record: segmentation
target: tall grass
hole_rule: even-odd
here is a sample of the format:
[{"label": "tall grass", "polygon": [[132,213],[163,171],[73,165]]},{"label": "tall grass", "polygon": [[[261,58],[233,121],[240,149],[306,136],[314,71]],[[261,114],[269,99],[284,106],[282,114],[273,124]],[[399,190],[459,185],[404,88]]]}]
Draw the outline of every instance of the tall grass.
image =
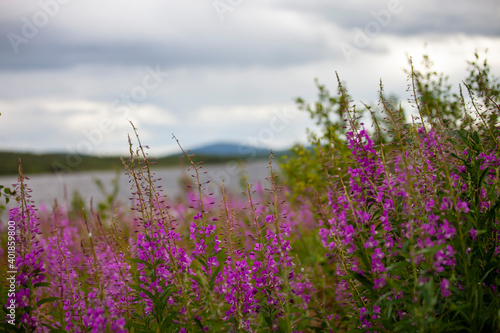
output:
[{"label": "tall grass", "polygon": [[[220,197],[206,192],[208,180],[202,165],[180,147],[190,165],[191,179],[181,200],[171,201],[161,191],[151,160],[134,127],[134,137],[129,139],[130,157],[122,161],[130,180],[132,211],[109,200],[96,211],[80,208],[77,213],[56,203],[51,210],[37,209],[29,198],[29,181],[20,168],[16,192],[18,207],[11,210],[8,219],[16,222],[16,294],[9,297],[4,285],[0,291],[1,304],[17,304],[15,324],[4,321],[0,329],[7,332],[394,332],[500,332],[500,230],[498,213],[500,208],[500,138],[498,89],[483,66],[471,62],[474,80],[466,81],[464,92],[455,96],[435,94],[441,87],[424,83],[427,77],[410,66],[409,79],[416,114],[408,122],[398,104],[384,96],[381,84],[379,110],[366,106],[373,119],[373,130],[363,123],[340,79],[338,97],[331,99],[323,88],[321,98],[331,104],[329,111],[317,105],[309,110],[324,128],[323,137],[310,139],[317,144],[313,153],[300,150],[282,166],[288,183],[278,180],[272,154],[269,163],[269,176],[262,184],[250,185],[246,179],[242,194],[228,193],[223,184]],[[8,232],[1,232],[2,251],[8,239]],[[331,121],[331,111],[342,117]],[[9,263],[3,251],[2,262]]]}]

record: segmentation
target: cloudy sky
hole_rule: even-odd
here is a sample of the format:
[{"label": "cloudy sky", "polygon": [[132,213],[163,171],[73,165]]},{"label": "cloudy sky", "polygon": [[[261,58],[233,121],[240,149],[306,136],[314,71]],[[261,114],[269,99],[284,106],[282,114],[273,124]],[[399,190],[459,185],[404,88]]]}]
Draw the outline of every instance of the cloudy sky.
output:
[{"label": "cloudy sky", "polygon": [[419,65],[423,53],[428,53],[435,64],[435,69],[447,73],[455,86],[465,77],[467,60],[471,60],[476,49],[482,52],[487,48],[493,73],[500,77],[500,2],[493,0],[468,1],[462,0],[423,1],[371,0],[340,1],[334,0],[157,0],[132,1],[113,0],[0,0],[0,149],[39,152],[51,151],[105,154],[124,154],[128,151],[127,134],[132,131],[128,121],[133,121],[145,143],[158,155],[177,151],[172,132],[188,148],[221,141],[252,144],[280,149],[306,140],[305,129],[313,125],[306,114],[296,111],[293,100],[299,96],[314,102],[316,94],[314,77],[336,92],[336,70],[356,101],[375,103],[379,80],[383,80],[386,91],[407,99],[405,67],[410,54]]}]

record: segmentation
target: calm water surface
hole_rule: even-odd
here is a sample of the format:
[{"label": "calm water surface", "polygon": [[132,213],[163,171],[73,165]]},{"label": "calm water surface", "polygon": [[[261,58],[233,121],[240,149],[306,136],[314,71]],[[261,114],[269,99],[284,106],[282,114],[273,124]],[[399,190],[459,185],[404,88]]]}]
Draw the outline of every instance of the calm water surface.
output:
[{"label": "calm water surface", "polygon": [[[55,200],[63,204],[70,202],[75,192],[79,193],[87,204],[92,199],[95,204],[105,198],[94,181],[98,179],[102,182],[108,192],[112,190],[111,181],[117,177],[117,172],[107,171],[97,171],[95,172],[83,172],[67,173],[59,176],[55,174],[44,174],[28,175],[28,187],[32,189],[32,199],[37,205],[44,204],[51,207]],[[219,193],[223,178],[226,189],[239,192],[242,166],[235,163],[225,163],[227,164],[205,166],[201,169],[203,181],[211,180],[206,187],[209,192]],[[162,178],[157,182],[168,197],[173,198],[181,193],[181,180],[183,176],[189,176],[195,172],[179,168],[168,168],[166,169],[154,169],[156,178]],[[269,176],[268,161],[258,161],[245,164],[250,183],[255,184],[259,182],[267,186],[268,182],[265,178]],[[118,199],[124,203],[128,203],[132,192],[127,175],[123,171],[119,176],[119,188]],[[0,184],[10,186],[18,181],[16,176],[1,176]],[[279,170],[276,163],[272,170]]]}]

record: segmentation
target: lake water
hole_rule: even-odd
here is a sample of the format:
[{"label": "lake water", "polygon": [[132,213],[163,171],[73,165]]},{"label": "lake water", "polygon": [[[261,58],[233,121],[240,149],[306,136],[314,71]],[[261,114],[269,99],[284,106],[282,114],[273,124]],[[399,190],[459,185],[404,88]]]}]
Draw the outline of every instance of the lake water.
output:
[{"label": "lake water", "polygon": [[[96,171],[94,172],[76,172],[59,175],[53,174],[44,174],[26,175],[30,178],[27,182],[28,187],[32,189],[31,198],[38,205],[43,204],[51,206],[56,199],[61,203],[69,203],[75,192],[79,193],[86,203],[93,199],[94,205],[105,198],[94,181],[99,178],[109,192],[112,188],[111,183],[117,176],[117,172],[107,171]],[[224,186],[230,190],[239,191],[243,166],[232,162],[224,164],[203,166],[200,172],[207,172],[201,176],[203,181],[211,180],[206,187],[209,192],[220,193],[220,187],[224,178]],[[168,197],[173,198],[181,192],[181,180],[183,176],[194,174],[193,170],[189,171],[179,168],[154,169],[155,179],[162,178],[157,182]],[[267,186],[268,182],[265,178],[269,176],[268,161],[258,161],[245,164],[250,184],[262,183]],[[118,199],[124,203],[128,203],[132,192],[128,177],[123,171],[119,176],[119,186]],[[17,182],[17,176],[1,176],[0,185],[10,186]],[[278,164],[273,164],[273,170],[279,170]]]}]

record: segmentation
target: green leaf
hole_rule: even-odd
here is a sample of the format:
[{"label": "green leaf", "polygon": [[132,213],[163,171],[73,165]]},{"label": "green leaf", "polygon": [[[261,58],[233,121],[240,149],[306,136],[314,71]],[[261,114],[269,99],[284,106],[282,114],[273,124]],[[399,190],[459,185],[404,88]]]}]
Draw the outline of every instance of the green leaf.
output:
[{"label": "green leaf", "polygon": [[42,323],[42,326],[49,328],[51,333],[65,333],[68,331],[64,330],[60,329],[61,328],[56,328],[45,323]]},{"label": "green leaf", "polygon": [[214,282],[218,274],[222,268],[222,264],[219,264],[219,265],[215,271],[213,272],[209,282],[209,288],[212,290],[214,287]]},{"label": "green leaf", "polygon": [[485,168],[481,174],[478,181],[477,186],[479,188],[480,188],[485,176],[488,174],[489,170],[489,168]]},{"label": "green leaf", "polygon": [[57,297],[48,297],[50,298],[46,298],[38,301],[37,304],[39,306],[40,306],[46,303],[53,302],[62,298]]},{"label": "green leaf", "polygon": [[129,324],[130,326],[139,330],[139,332],[154,332],[154,331],[144,325],[139,324],[134,322],[133,322]]},{"label": "green leaf", "polygon": [[203,326],[200,320],[196,317],[194,317],[194,320],[201,330],[203,330],[204,327]]},{"label": "green leaf", "polygon": [[431,279],[420,288],[421,293],[421,297],[422,297],[429,311],[435,305],[437,301],[437,294],[435,288],[434,279],[431,278]]},{"label": "green leaf", "polygon": [[130,287],[135,290],[141,292],[143,292],[151,298],[153,300],[157,298],[149,291],[145,289],[135,285],[131,285]]},{"label": "green leaf", "polygon": [[467,161],[465,159],[458,156],[454,153],[451,153],[450,155],[455,158],[456,158],[460,160],[466,164],[467,164]]},{"label": "green leaf", "polygon": [[206,286],[205,285],[198,276],[190,276],[190,278],[197,282],[200,287]]},{"label": "green leaf", "polygon": [[363,275],[357,272],[351,271],[351,275],[357,280],[363,284],[367,289],[369,291],[373,294],[373,290],[374,284]]},{"label": "green leaf", "polygon": [[164,332],[172,332],[173,330],[169,328],[171,327],[173,323],[175,318],[177,317],[177,313],[175,312],[169,312],[169,315],[168,315],[163,319],[161,325],[160,323],[161,331]]},{"label": "green leaf", "polygon": [[440,245],[431,247],[422,249],[423,250],[416,251],[416,254],[426,254],[430,253],[434,254],[435,253],[441,249],[445,248],[448,245],[446,244],[442,244]]},{"label": "green leaf", "polygon": [[163,302],[167,296],[170,296],[174,290],[175,286],[172,284],[169,285],[163,289],[162,294],[161,293],[160,298],[162,301]]},{"label": "green leaf", "polygon": [[135,258],[131,258],[130,261],[137,263],[141,263],[146,265],[149,269],[153,269],[153,267],[152,263],[151,263],[147,261]]}]

